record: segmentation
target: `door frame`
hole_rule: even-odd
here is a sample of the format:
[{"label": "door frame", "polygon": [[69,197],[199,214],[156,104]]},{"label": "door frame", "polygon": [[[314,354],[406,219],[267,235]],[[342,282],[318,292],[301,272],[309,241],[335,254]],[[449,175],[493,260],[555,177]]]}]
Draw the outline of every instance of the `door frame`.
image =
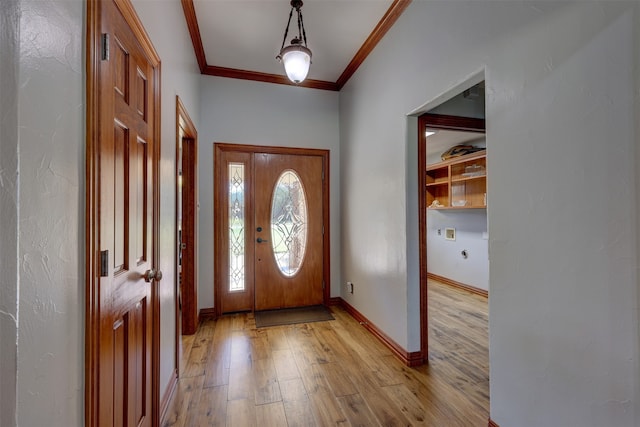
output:
[{"label": "door frame", "polygon": [[[100,283],[100,251],[99,244],[100,222],[99,166],[100,158],[100,119],[99,114],[102,101],[98,95],[100,86],[101,36],[101,0],[87,0],[86,43],[86,116],[85,203],[85,380],[85,426],[99,426],[99,410],[100,308],[101,296],[99,287]],[[160,58],[142,24],[130,0],[113,0],[138,41],[142,50],[153,68],[154,85],[153,89],[153,129],[152,176],[154,207],[152,230],[153,247],[151,264],[157,268],[159,264],[159,210],[160,206],[159,171],[161,136],[161,105]],[[160,339],[159,318],[159,286],[151,286],[151,306],[153,311],[151,360],[152,410],[152,425],[159,425],[159,384],[160,366],[159,343]]]},{"label": "door frame", "polygon": [[[176,354],[177,366],[179,366],[179,342],[181,334],[190,335],[195,333],[198,327],[198,312],[197,295],[198,291],[197,274],[197,156],[198,149],[197,142],[197,132],[196,128],[179,96],[176,96],[176,159],[180,158],[178,152],[182,147],[182,165],[176,161],[176,195],[178,191],[179,182],[178,171],[181,166],[183,183],[186,176],[189,181],[191,191],[186,196],[183,189],[182,194],[182,241],[185,241],[185,227],[189,232],[187,236],[188,245],[187,249],[189,270],[185,269],[185,259],[183,255],[182,272],[184,276],[188,276],[190,285],[183,288],[183,295],[180,294],[180,276],[176,273]],[[178,234],[176,215],[176,244],[180,241]],[[176,256],[175,267],[174,271],[178,272],[178,257]],[[185,164],[190,171],[185,175]],[[178,210],[178,201],[176,196],[176,214]],[[178,251],[182,250],[176,246]],[[180,299],[182,308],[180,310]]]},{"label": "door frame", "polygon": [[328,306],[330,302],[330,201],[330,150],[321,149],[247,145],[216,142],[214,146],[214,175],[213,180],[214,218],[214,308],[216,317],[221,315],[220,288],[224,280],[221,265],[221,261],[218,255],[221,251],[222,240],[224,236],[223,232],[218,225],[222,222],[223,209],[222,190],[221,183],[216,181],[223,167],[221,159],[222,152],[231,151],[254,154],[259,153],[290,155],[299,155],[318,156],[323,159],[323,179],[322,190],[323,210],[322,214],[323,228],[323,305]]},{"label": "door frame", "polygon": [[418,117],[418,185],[419,193],[418,197],[419,203],[419,275],[420,297],[420,345],[423,363],[428,363],[428,340],[429,334],[428,325],[427,250],[427,209],[426,194],[427,140],[424,130],[427,126],[431,128],[485,133],[486,127],[484,119],[462,117],[449,115],[444,115],[425,113]]}]

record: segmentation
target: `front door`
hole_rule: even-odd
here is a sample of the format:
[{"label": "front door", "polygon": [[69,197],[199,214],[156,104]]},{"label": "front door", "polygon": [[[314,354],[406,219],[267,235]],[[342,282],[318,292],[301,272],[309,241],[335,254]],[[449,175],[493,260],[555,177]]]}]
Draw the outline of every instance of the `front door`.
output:
[{"label": "front door", "polygon": [[143,32],[129,3],[122,0],[106,0],[90,3],[89,30],[100,47],[97,51],[90,49],[89,126],[89,227],[96,240],[90,242],[88,250],[93,274],[89,287],[87,316],[89,368],[87,403],[87,425],[114,426],[150,426],[154,424],[157,388],[153,350],[157,343],[154,339],[154,324],[157,313],[157,292],[155,287],[162,275],[157,269],[157,210],[158,206],[157,175],[159,134],[157,107],[159,80],[159,60],[152,47],[142,38]]},{"label": "front door", "polygon": [[255,147],[234,150],[223,144],[216,144],[216,151],[216,244],[216,301],[218,313],[251,310],[260,310],[317,305],[325,302],[324,286],[326,246],[324,231],[327,218],[325,207],[326,187],[324,171],[328,153],[320,150],[267,149]]},{"label": "front door", "polygon": [[315,156],[305,156],[258,153],[254,156],[255,172],[255,310],[295,307],[323,304],[322,246],[322,158]]}]

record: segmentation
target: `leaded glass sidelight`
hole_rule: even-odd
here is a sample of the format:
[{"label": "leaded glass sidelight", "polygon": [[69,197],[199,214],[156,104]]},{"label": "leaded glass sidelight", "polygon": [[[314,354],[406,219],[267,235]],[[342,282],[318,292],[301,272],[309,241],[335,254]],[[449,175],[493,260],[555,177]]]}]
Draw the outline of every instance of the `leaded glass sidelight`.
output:
[{"label": "leaded glass sidelight", "polygon": [[295,275],[301,267],[305,253],[307,242],[308,209],[303,184],[295,171],[287,170],[282,173],[277,181],[273,192],[271,214],[272,246],[277,264],[281,272],[288,277]]},{"label": "leaded glass sidelight", "polygon": [[228,167],[229,185],[229,198],[228,202],[229,210],[229,288],[230,291],[243,291],[245,288],[245,187],[245,166],[241,163],[229,163]]}]

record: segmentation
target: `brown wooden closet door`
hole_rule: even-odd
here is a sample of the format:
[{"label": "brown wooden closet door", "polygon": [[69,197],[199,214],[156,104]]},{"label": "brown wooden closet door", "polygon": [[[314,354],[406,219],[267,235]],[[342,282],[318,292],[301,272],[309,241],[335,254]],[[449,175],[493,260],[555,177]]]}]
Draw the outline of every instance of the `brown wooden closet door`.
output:
[{"label": "brown wooden closet door", "polygon": [[100,250],[108,254],[100,283],[99,417],[101,426],[150,426],[152,422],[152,355],[153,321],[152,287],[157,282],[145,280],[145,274],[154,268],[153,261],[155,241],[153,237],[155,197],[153,173],[154,165],[154,130],[153,92],[158,82],[154,81],[154,70],[116,4],[111,0],[102,1],[102,32],[109,37],[109,56],[99,62],[100,90],[99,180]]}]

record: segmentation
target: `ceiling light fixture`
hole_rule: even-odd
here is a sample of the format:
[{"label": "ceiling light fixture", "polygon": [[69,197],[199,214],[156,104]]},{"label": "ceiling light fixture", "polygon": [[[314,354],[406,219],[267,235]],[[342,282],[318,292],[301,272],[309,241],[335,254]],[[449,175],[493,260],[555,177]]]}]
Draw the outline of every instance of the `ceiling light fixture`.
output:
[{"label": "ceiling light fixture", "polygon": [[[312,52],[307,47],[306,33],[304,28],[303,19],[301,11],[303,4],[303,0],[291,0],[291,9],[288,22],[284,34],[281,50],[279,54],[276,58],[284,64],[285,71],[289,79],[293,82],[297,84],[301,83],[307,76],[311,62]],[[293,38],[290,45],[285,47],[285,44],[289,29],[290,24],[294,9],[297,11],[298,31],[298,36]]]}]

